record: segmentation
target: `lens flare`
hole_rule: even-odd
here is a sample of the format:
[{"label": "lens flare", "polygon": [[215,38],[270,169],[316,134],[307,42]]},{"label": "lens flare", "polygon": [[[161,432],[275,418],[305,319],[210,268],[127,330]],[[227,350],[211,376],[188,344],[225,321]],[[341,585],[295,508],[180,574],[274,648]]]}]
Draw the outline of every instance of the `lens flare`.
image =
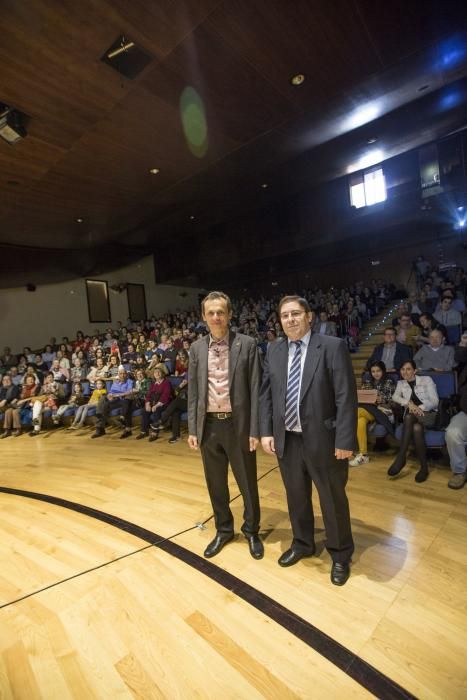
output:
[{"label": "lens flare", "polygon": [[188,86],[183,91],[180,98],[180,110],[182,125],[186,141],[189,149],[193,155],[199,158],[203,158],[206,154],[208,150],[208,129],[206,115],[204,105],[202,99],[193,87]]}]

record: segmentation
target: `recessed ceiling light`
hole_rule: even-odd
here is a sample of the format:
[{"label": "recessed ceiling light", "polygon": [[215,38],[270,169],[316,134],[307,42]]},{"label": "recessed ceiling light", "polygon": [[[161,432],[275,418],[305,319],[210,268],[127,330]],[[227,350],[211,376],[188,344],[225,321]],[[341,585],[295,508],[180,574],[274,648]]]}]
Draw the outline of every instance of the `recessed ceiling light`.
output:
[{"label": "recessed ceiling light", "polygon": [[418,88],[418,92],[420,92],[424,91],[430,87],[429,84],[426,84],[422,85],[422,86]]},{"label": "recessed ceiling light", "polygon": [[372,145],[372,144],[376,143],[377,139],[378,138],[373,137],[369,139],[368,138],[368,142],[367,140],[368,145]]},{"label": "recessed ceiling light", "polygon": [[190,215],[190,220],[193,220],[191,221],[195,220],[195,216],[194,215]]},{"label": "recessed ceiling light", "polygon": [[151,168],[149,171],[149,173],[155,175],[159,173],[160,171],[160,169],[156,168]]},{"label": "recessed ceiling light", "polygon": [[261,186],[261,188],[265,189],[268,188],[268,183],[262,183]]},{"label": "recessed ceiling light", "polygon": [[305,79],[305,78],[304,74],[297,74],[293,76],[292,76],[290,80],[291,84],[294,86],[298,86],[302,85]]},{"label": "recessed ceiling light", "polygon": [[80,224],[83,223],[83,218],[79,217],[75,219],[75,221]]}]

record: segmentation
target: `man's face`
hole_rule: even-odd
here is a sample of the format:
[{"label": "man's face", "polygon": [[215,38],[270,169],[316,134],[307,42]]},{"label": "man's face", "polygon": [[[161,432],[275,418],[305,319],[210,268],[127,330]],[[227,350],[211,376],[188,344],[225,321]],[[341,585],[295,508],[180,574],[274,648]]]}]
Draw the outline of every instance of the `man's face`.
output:
[{"label": "man's face", "polygon": [[441,346],[443,342],[443,337],[442,333],[438,330],[433,330],[430,334],[430,346],[434,348],[437,348]]},{"label": "man's face", "polygon": [[320,315],[320,320],[322,323],[326,323],[327,321],[327,313],[325,312],[321,312]]},{"label": "man's face", "polygon": [[451,308],[452,300],[449,298],[444,298],[441,302],[441,306],[443,310],[443,311],[447,311]]},{"label": "man's face", "polygon": [[400,322],[400,326],[405,330],[409,328],[411,320],[410,317],[404,315],[404,316],[401,317]]},{"label": "man's face", "polygon": [[396,335],[395,331],[391,330],[386,330],[384,333],[384,342],[388,344],[390,344],[394,343],[396,339]]},{"label": "man's face", "polygon": [[126,370],[119,370],[118,373],[118,377],[120,381],[124,382],[126,379],[127,375]]},{"label": "man's face", "polygon": [[7,387],[11,386],[11,380],[10,376],[4,376],[2,381],[2,385],[5,387]]},{"label": "man's face", "polygon": [[293,341],[301,339],[310,329],[310,325],[312,320],[313,312],[308,312],[296,301],[291,301],[282,305],[280,313],[280,317],[283,330],[289,339]]},{"label": "man's face", "polygon": [[232,316],[232,312],[228,310],[227,301],[223,298],[207,300],[204,305],[203,319],[206,323],[212,336],[217,338],[221,338],[225,336],[228,330],[229,322]]}]

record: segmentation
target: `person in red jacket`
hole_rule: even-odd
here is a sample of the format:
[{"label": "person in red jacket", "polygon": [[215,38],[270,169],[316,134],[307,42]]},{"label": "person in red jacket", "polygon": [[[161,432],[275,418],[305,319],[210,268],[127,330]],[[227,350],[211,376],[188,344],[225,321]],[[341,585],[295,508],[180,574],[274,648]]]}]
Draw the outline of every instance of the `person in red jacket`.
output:
[{"label": "person in red jacket", "polygon": [[154,381],[151,385],[145,398],[145,404],[142,416],[141,425],[141,431],[136,439],[142,439],[148,436],[150,425],[152,430],[151,441],[157,440],[159,433],[159,427],[156,426],[160,421],[162,413],[172,399],[172,386],[170,382],[164,375],[161,369],[157,368],[154,371]]}]

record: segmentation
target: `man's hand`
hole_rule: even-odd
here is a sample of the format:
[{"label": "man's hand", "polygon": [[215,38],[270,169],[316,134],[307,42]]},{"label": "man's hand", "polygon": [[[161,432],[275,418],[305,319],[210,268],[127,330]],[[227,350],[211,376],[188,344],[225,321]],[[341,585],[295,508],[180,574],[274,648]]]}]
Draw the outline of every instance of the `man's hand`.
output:
[{"label": "man's hand", "polygon": [[336,448],[335,451],[335,455],[336,459],[341,460],[348,459],[352,456],[353,452],[348,450],[344,450]]},{"label": "man's hand", "polygon": [[196,436],[194,435],[189,435],[188,438],[188,444],[191,449],[198,449],[198,440]]},{"label": "man's hand", "polygon": [[259,442],[258,438],[252,437],[250,435],[249,440],[249,448],[250,452],[254,452],[256,450],[259,443]]},{"label": "man's hand", "polygon": [[261,440],[261,444],[263,449],[267,454],[274,455],[275,453],[274,437],[270,436],[266,437],[262,437]]}]

